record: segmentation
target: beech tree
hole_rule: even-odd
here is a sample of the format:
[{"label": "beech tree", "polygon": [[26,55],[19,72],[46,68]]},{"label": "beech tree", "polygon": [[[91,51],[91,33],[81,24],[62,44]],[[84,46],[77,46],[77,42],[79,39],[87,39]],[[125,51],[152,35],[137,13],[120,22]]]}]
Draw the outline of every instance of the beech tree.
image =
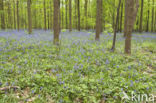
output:
[{"label": "beech tree", "polygon": [[4,10],[3,0],[0,0],[0,10],[2,11],[1,14],[1,28],[4,29],[5,29],[5,23]]},{"label": "beech tree", "polygon": [[124,32],[125,38],[125,53],[127,54],[131,54],[131,40],[132,34],[131,36],[133,28],[136,18],[138,10],[139,5],[138,0],[126,0],[125,3],[126,1],[125,8],[125,13],[126,11],[125,20],[126,21],[125,24]]},{"label": "beech tree", "polygon": [[59,45],[59,0],[54,0],[54,4],[53,2],[54,6],[54,21],[53,19],[54,23],[54,27],[53,25],[54,29],[54,43],[55,45]]},{"label": "beech tree", "polygon": [[72,2],[73,1],[69,0],[69,30],[71,33],[72,29]]},{"label": "beech tree", "polygon": [[80,0],[77,0],[77,4],[78,12],[78,29],[80,32]]},{"label": "beech tree", "polygon": [[31,10],[31,0],[27,0],[27,5],[28,17],[28,33],[31,34],[32,32],[32,23]]},{"label": "beech tree", "polygon": [[141,0],[141,6],[140,19],[139,32],[142,32],[142,22],[143,14],[143,10],[144,0]]},{"label": "beech tree", "polygon": [[96,15],[96,33],[95,40],[98,40],[99,42],[101,30],[101,20],[100,22],[101,18],[101,9],[102,7],[101,6],[102,0],[97,0],[97,4],[96,8],[97,6],[96,10],[97,8]]},{"label": "beech tree", "polygon": [[20,27],[18,26],[20,26],[19,21],[19,0],[17,0],[17,28],[19,32]]},{"label": "beech tree", "polygon": [[47,24],[46,11],[46,0],[43,1],[44,11],[44,29],[46,32],[47,28]]}]

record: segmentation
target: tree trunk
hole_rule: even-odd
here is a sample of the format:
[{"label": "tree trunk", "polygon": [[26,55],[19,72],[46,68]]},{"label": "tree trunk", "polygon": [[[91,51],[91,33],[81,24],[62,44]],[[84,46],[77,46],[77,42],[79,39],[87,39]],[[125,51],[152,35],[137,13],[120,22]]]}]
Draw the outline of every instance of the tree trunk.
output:
[{"label": "tree trunk", "polygon": [[59,34],[61,31],[61,12],[60,5],[60,3],[61,5],[60,0],[58,0],[59,2]]},{"label": "tree trunk", "polygon": [[78,29],[80,32],[80,0],[78,0],[77,4],[78,10]]},{"label": "tree trunk", "polygon": [[72,29],[72,2],[73,1],[69,0],[69,30],[71,33]]},{"label": "tree trunk", "polygon": [[52,10],[53,12],[52,8],[53,10],[52,6],[53,8],[52,1],[50,0],[50,29],[53,30],[53,16],[52,13],[53,15]]},{"label": "tree trunk", "polygon": [[126,20],[125,24],[124,33],[126,34],[124,34],[126,38],[125,39],[125,53],[127,54],[131,54],[131,35],[133,28],[136,18],[138,10],[139,5],[138,0],[126,0],[125,12],[127,12],[125,16],[125,22]]},{"label": "tree trunk", "polygon": [[66,29],[68,29],[68,0],[66,0]]},{"label": "tree trunk", "polygon": [[150,0],[148,0],[148,8],[147,15],[147,19],[146,32],[150,31],[149,30],[149,13],[150,15],[149,4]]},{"label": "tree trunk", "polygon": [[44,28],[45,32],[47,30],[47,26],[46,23],[47,25],[46,16],[46,0],[44,0],[43,7],[44,5]]},{"label": "tree trunk", "polygon": [[95,40],[99,41],[100,37],[101,29],[101,6],[102,0],[97,0],[97,2],[96,6],[97,4],[96,8],[97,6],[96,11],[96,33]]},{"label": "tree trunk", "polygon": [[53,2],[54,6],[54,21],[53,19],[54,23],[54,27],[53,25],[54,29],[54,43],[55,45],[59,45],[59,0],[54,0],[54,4]]},{"label": "tree trunk", "polygon": [[28,33],[31,34],[32,32],[32,23],[31,10],[31,0],[27,0],[27,8],[28,12],[27,10],[28,14]]},{"label": "tree trunk", "polygon": [[[62,29],[64,29],[64,11],[63,13],[64,7],[62,10]],[[62,1],[62,8],[64,4],[63,1],[63,0]]]},{"label": "tree trunk", "polygon": [[101,7],[100,13],[101,17],[100,15],[100,33],[104,32],[103,31],[103,17],[102,19],[103,11],[103,0],[101,0],[101,4],[100,9]]},{"label": "tree trunk", "polygon": [[16,10],[15,5],[16,5],[15,0],[13,0],[13,4],[14,14],[14,29],[16,29],[16,11],[15,8]]},{"label": "tree trunk", "polygon": [[117,26],[119,22],[118,18],[119,20],[119,14],[120,10],[121,0],[120,0],[118,5],[117,12],[116,22],[115,26],[114,31],[113,44],[111,50],[112,51],[114,52],[115,48],[116,38]]},{"label": "tree trunk", "polygon": [[88,27],[87,29],[88,23],[87,25],[88,22],[87,21],[88,13],[87,15],[88,11],[87,13],[88,9],[88,0],[85,0],[85,8],[84,6],[85,10],[85,15],[84,13],[85,17],[85,28],[87,31]]},{"label": "tree trunk", "polygon": [[75,29],[77,29],[78,28],[77,23],[77,0],[75,0],[75,13],[74,17],[75,25]]},{"label": "tree trunk", "polygon": [[19,25],[20,27],[19,20],[19,0],[17,0],[17,28],[19,32]]},{"label": "tree trunk", "polygon": [[152,24],[151,28],[151,32],[155,31],[153,30],[154,28],[154,0],[153,0],[153,4],[152,11],[152,19],[151,23],[152,21],[151,26]]},{"label": "tree trunk", "polygon": [[123,12],[123,1],[121,7],[121,11],[120,24],[120,32],[122,32],[122,24]]},{"label": "tree trunk", "polygon": [[144,1],[145,0],[141,0],[141,8],[140,17],[140,21],[139,32],[142,32],[142,24],[143,12],[143,7],[144,3],[143,5]]},{"label": "tree trunk", "polygon": [[2,11],[1,14],[1,29],[5,29],[5,23],[4,10],[3,0],[0,0],[0,10]]},{"label": "tree trunk", "polygon": [[12,26],[11,13],[11,12],[10,8],[11,10],[10,2],[8,2],[8,29],[11,29],[12,27]]},{"label": "tree trunk", "polygon": [[[115,26],[115,11],[114,13],[115,8],[113,11],[113,15],[112,20],[113,18],[112,22],[113,22],[112,26],[113,30]],[[113,6],[115,7],[115,0],[114,1],[113,5],[114,4]]]}]

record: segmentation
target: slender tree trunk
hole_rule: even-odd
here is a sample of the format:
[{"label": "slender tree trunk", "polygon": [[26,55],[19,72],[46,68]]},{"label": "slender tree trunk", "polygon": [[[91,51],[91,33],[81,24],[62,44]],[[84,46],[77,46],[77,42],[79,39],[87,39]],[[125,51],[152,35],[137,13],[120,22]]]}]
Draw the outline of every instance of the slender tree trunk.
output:
[{"label": "slender tree trunk", "polygon": [[[63,7],[62,12],[62,29],[64,29],[64,11],[63,13],[64,9]],[[62,1],[62,8],[64,4],[63,1],[63,0]]]},{"label": "slender tree trunk", "polygon": [[59,2],[59,34],[61,31],[61,11],[60,4],[61,4],[60,0],[58,0]]},{"label": "slender tree trunk", "polygon": [[71,33],[72,29],[72,2],[73,1],[69,0],[69,30]]},{"label": "slender tree trunk", "polygon": [[144,3],[143,5],[144,1],[145,0],[141,0],[141,6],[140,19],[139,32],[142,32],[142,24],[143,12],[143,7]]},{"label": "slender tree trunk", "polygon": [[[112,20],[113,18],[112,23],[113,21],[112,27],[114,30],[115,26],[115,11],[114,13],[115,8],[113,11],[113,15]],[[115,6],[115,0],[114,1],[113,5],[114,3],[114,8]]]},{"label": "slender tree trunk", "polygon": [[5,10],[4,12],[4,7],[3,0],[0,0],[0,10],[2,11],[1,14],[1,28],[4,29],[5,29],[5,19],[4,14]]},{"label": "slender tree trunk", "polygon": [[150,31],[149,30],[149,16],[150,12],[149,7],[150,5],[149,4],[150,0],[148,0],[148,8],[147,15],[147,19],[146,32]]},{"label": "slender tree trunk", "polygon": [[133,28],[136,18],[138,10],[139,5],[138,0],[126,0],[125,12],[126,11],[127,12],[125,16],[125,22],[126,20],[125,25],[124,32],[125,34],[124,35],[126,36],[125,41],[125,53],[127,54],[131,54],[131,38],[132,36],[131,35]]},{"label": "slender tree trunk", "polygon": [[151,28],[151,32],[155,31],[153,30],[154,28],[154,0],[153,0],[153,4],[152,11],[152,19],[151,23],[152,21],[151,26],[152,24]]},{"label": "slender tree trunk", "polygon": [[154,24],[154,30],[156,33],[156,9],[155,11],[155,17],[154,21],[155,19]]},{"label": "slender tree trunk", "polygon": [[88,27],[87,29],[88,24],[86,23],[88,23],[87,19],[88,15],[87,12],[88,14],[87,10],[88,12],[88,0],[85,0],[85,8],[84,6],[85,10],[85,15],[84,13],[85,17],[85,28],[87,31]]},{"label": "slender tree trunk", "polygon": [[115,48],[116,38],[117,26],[119,22],[118,20],[119,18],[119,14],[120,10],[121,0],[120,0],[118,5],[117,12],[116,22],[115,26],[114,31],[113,44],[111,50],[112,51],[114,52]]},{"label": "slender tree trunk", "polygon": [[103,17],[102,19],[103,13],[103,0],[101,0],[101,7],[100,5],[101,10],[99,11],[101,12],[100,16],[101,14],[100,19],[100,33],[104,32],[103,31]]},{"label": "slender tree trunk", "polygon": [[53,8],[52,1],[50,0],[50,27],[52,31],[53,29],[53,14],[52,16],[53,12],[52,14],[53,10],[52,6]]},{"label": "slender tree trunk", "polygon": [[66,0],[66,29],[68,29],[68,0]]},{"label": "slender tree trunk", "polygon": [[122,24],[123,12],[123,1],[121,6],[121,10],[120,23],[120,32],[122,32]]},{"label": "slender tree trunk", "polygon": [[17,28],[19,32],[19,25],[20,27],[19,20],[19,0],[17,0]]},{"label": "slender tree trunk", "polygon": [[53,19],[54,23],[54,27],[53,25],[54,29],[54,43],[55,45],[59,45],[59,0],[54,0],[54,4],[53,2],[54,6],[54,21]]},{"label": "slender tree trunk", "polygon": [[12,27],[12,26],[11,13],[11,12],[10,8],[11,10],[10,2],[8,2],[8,28],[11,29]]},{"label": "slender tree trunk", "polygon": [[77,4],[78,10],[78,29],[80,32],[80,0],[78,0]]},{"label": "slender tree trunk", "polygon": [[28,33],[31,34],[32,32],[32,23],[31,10],[31,0],[27,0],[27,4],[28,16]]},{"label": "slender tree trunk", "polygon": [[16,29],[16,11],[15,8],[16,10],[15,4],[16,6],[15,0],[13,0],[13,4],[14,14],[14,29]]},{"label": "slender tree trunk", "polygon": [[75,29],[77,29],[78,28],[77,23],[77,0],[75,0],[75,18],[74,16],[75,24]]},{"label": "slender tree trunk", "polygon": [[99,41],[100,40],[101,26],[101,6],[102,0],[97,0],[97,2],[96,6],[97,4],[96,8],[97,6],[96,11],[97,9],[96,14],[96,33],[95,40]]},{"label": "slender tree trunk", "polygon": [[44,0],[43,7],[44,5],[44,29],[46,32],[47,28],[47,23],[46,19],[47,21],[46,14],[46,0]]}]

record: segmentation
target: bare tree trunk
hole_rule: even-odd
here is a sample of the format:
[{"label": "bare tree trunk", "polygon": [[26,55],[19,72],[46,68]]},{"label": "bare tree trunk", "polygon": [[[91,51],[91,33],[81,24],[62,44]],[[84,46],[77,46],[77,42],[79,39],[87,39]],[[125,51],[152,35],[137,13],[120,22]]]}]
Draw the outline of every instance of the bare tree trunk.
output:
[{"label": "bare tree trunk", "polygon": [[78,0],[77,4],[78,10],[78,29],[80,32],[80,0]]},{"label": "bare tree trunk", "polygon": [[20,27],[19,20],[19,0],[17,0],[17,28],[19,32],[19,25]]},{"label": "bare tree trunk", "polygon": [[101,6],[102,0],[97,0],[97,2],[96,6],[97,4],[96,8],[97,6],[96,11],[96,33],[95,40],[99,41],[100,40],[101,26]]},{"label": "bare tree trunk", "polygon": [[75,0],[75,13],[74,17],[75,23],[75,29],[77,29],[78,28],[77,23],[77,0]]},{"label": "bare tree trunk", "polygon": [[11,15],[11,11],[10,8],[11,10],[10,2],[8,2],[8,28],[11,29],[12,25]]},{"label": "bare tree trunk", "polygon": [[[62,29],[64,29],[64,13],[63,10],[65,9],[62,9]],[[62,1],[62,7],[64,5],[63,0]]]},{"label": "bare tree trunk", "polygon": [[153,30],[154,28],[154,0],[153,0],[153,4],[152,11],[152,19],[151,23],[152,21],[151,26],[152,24],[151,28],[151,32],[155,31]]},{"label": "bare tree trunk", "polygon": [[66,0],[66,29],[68,29],[68,15],[67,17],[68,13],[68,0]]},{"label": "bare tree trunk", "polygon": [[101,11],[100,9],[101,15],[100,13],[101,17],[100,15],[100,22],[101,20],[100,25],[100,33],[104,32],[103,31],[103,17],[102,19],[103,13],[103,0],[101,0],[101,7],[100,5]]},{"label": "bare tree trunk", "polygon": [[140,14],[141,12],[140,17],[140,21],[139,32],[142,32],[142,24],[143,12],[143,7],[144,3],[143,5],[144,1],[145,0],[141,0],[141,10]]},{"label": "bare tree trunk", "polygon": [[87,13],[88,9],[88,0],[85,0],[85,8],[84,6],[85,10],[85,15],[84,13],[85,17],[85,28],[87,31],[88,27],[87,29],[88,23],[87,25],[88,22],[87,21],[88,13],[87,15],[88,11]]},{"label": "bare tree trunk", "polygon": [[14,14],[14,29],[16,29],[16,11],[15,8],[16,10],[15,5],[16,5],[15,0],[13,0],[13,4]]},{"label": "bare tree trunk", "polygon": [[52,13],[53,15],[52,10],[53,12],[52,8],[53,10],[52,6],[53,8],[52,1],[50,0],[50,29],[53,30],[53,16]]},{"label": "bare tree trunk", "polygon": [[[113,22],[112,27],[114,30],[115,26],[115,13],[113,9],[113,14],[112,20]],[[114,1],[113,5],[114,3],[114,8],[115,6],[115,0]]]},{"label": "bare tree trunk", "polygon": [[60,4],[61,4],[60,0],[58,0],[59,2],[59,34],[61,31],[61,11]]},{"label": "bare tree trunk", "polygon": [[28,33],[31,34],[32,32],[32,23],[31,10],[31,0],[27,0],[27,4],[28,16]]},{"label": "bare tree trunk", "polygon": [[113,44],[111,50],[112,51],[114,52],[115,48],[116,38],[117,27],[119,20],[118,22],[119,16],[120,8],[121,2],[121,0],[120,0],[118,5],[117,12],[116,22],[115,26],[114,31]]},{"label": "bare tree trunk", "polygon": [[54,6],[54,21],[53,19],[54,23],[54,27],[53,25],[54,29],[54,43],[55,45],[59,45],[59,0],[54,0],[54,4],[53,2]]},{"label": "bare tree trunk", "polygon": [[69,0],[69,30],[71,33],[72,29],[72,2],[73,1]]},{"label": "bare tree trunk", "polygon": [[146,32],[150,31],[149,30],[149,15],[150,11],[149,8],[149,4],[150,0],[148,0],[148,9],[147,13],[148,17],[147,15],[147,19]]},{"label": "bare tree trunk", "polygon": [[121,11],[120,24],[120,32],[122,32],[122,24],[123,12],[123,1],[121,7]]},{"label": "bare tree trunk", "polygon": [[47,23],[46,18],[47,20],[46,15],[46,0],[44,0],[43,4],[44,8],[44,29],[46,32],[47,28]]},{"label": "bare tree trunk", "polygon": [[1,28],[4,29],[5,29],[5,23],[4,10],[3,0],[0,0],[0,10],[2,11],[1,14]]},{"label": "bare tree trunk", "polygon": [[124,32],[125,34],[124,35],[126,36],[125,41],[125,53],[127,54],[131,54],[131,35],[133,28],[136,18],[138,10],[139,5],[138,0],[126,0],[125,12],[126,11],[127,12],[125,16],[125,22],[126,20],[125,25]]}]

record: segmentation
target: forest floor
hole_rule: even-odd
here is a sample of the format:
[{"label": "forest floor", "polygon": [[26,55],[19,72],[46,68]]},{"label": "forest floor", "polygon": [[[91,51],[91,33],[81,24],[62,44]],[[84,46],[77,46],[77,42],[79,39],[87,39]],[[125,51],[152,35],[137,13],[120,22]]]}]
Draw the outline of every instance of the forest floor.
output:
[{"label": "forest floor", "polygon": [[101,34],[100,41],[98,42],[94,40],[95,33],[91,31],[84,31],[80,32],[74,31],[70,33],[66,31],[62,32],[60,37],[61,39],[61,45],[58,47],[53,44],[53,33],[49,31],[35,30],[32,35],[28,35],[26,31],[22,30],[18,32],[10,30],[7,31],[0,31],[0,103],[23,103],[27,102],[40,103],[105,103],[121,103],[126,101],[129,103],[134,103],[134,101],[126,99],[122,100],[123,94],[126,93],[130,98],[132,91],[136,94],[148,94],[148,96],[151,94],[155,95],[156,87],[156,34],[146,33],[138,34],[140,33],[133,33],[132,44],[132,55],[130,56],[124,54],[124,41],[123,34],[117,34],[117,41],[115,53],[109,52],[112,44],[112,34],[108,33]]}]

